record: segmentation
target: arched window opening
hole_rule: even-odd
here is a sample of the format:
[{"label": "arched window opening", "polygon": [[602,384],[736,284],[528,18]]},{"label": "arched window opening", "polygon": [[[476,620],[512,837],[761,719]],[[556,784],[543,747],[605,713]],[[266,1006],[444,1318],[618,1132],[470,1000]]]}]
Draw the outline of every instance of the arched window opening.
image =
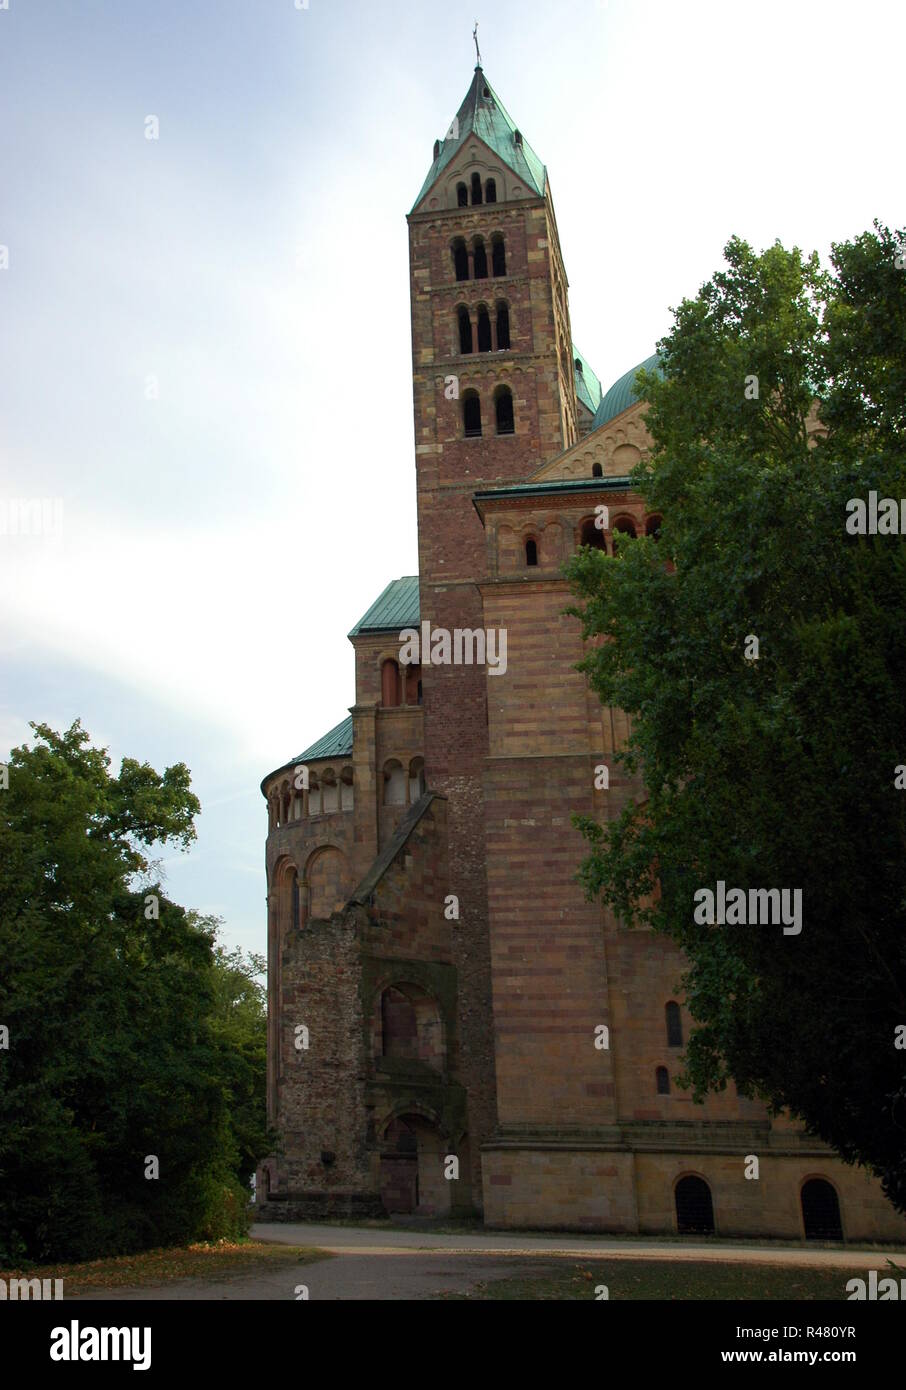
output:
[{"label": "arched window opening", "polygon": [[537,566],[538,560],[537,543],[535,539],[530,537],[526,540],[525,547],[525,560],[527,566]]},{"label": "arched window opening", "polygon": [[464,433],[466,438],[480,437],[482,433],[480,399],[477,392],[473,390],[464,392],[463,401],[463,411]]},{"label": "arched window opening", "polygon": [[603,473],[602,465],[598,462],[594,462],[592,469],[592,477],[601,477]]},{"label": "arched window opening", "polygon": [[340,804],[343,811],[354,809],[354,775],[352,766],[347,766],[342,769],[340,779]]},{"label": "arched window opening", "polygon": [[496,389],[494,394],[496,419],[496,431],[498,435],[515,434],[514,419],[513,398],[509,387],[501,386]]},{"label": "arched window opening", "polygon": [[482,192],[481,178],[479,173],[475,172],[471,178],[471,199],[472,205],[481,205],[483,201]]},{"label": "arched window opening", "polygon": [[469,354],[473,351],[472,336],[472,326],[469,311],[465,306],[461,306],[458,310],[459,350],[461,354]]},{"label": "arched window opening", "polygon": [[632,538],[636,538],[636,528],[634,523],[630,518],[624,517],[620,517],[614,522],[613,531]]},{"label": "arched window opening", "polygon": [[422,705],[423,701],[423,691],[422,682],[420,679],[417,684],[417,701],[418,705]]},{"label": "arched window opening", "polygon": [[452,251],[455,274],[457,282],[469,280],[469,265],[467,248],[463,238],[457,238],[452,245]]},{"label": "arched window opening", "polygon": [[676,1185],[675,1198],[678,1234],[714,1234],[713,1205],[709,1186],[702,1178],[695,1176],[683,1177]]},{"label": "arched window opening", "polygon": [[479,237],[475,239],[473,251],[474,269],[474,279],[484,279],[488,277],[488,273],[487,254],[483,238]]},{"label": "arched window opening", "polygon": [[580,537],[580,545],[589,546],[606,551],[606,543],[604,531],[595,524],[595,518],[589,518],[582,522]]},{"label": "arched window opening", "polygon": [[299,929],[301,925],[301,897],[297,869],[293,866],[289,866],[283,874],[281,882],[282,911],[284,930],[291,932]]},{"label": "arched window opening", "polygon": [[407,665],[405,669],[405,704],[410,705],[416,705],[420,702],[418,693],[421,671],[420,665]]},{"label": "arched window opening", "polygon": [[665,1005],[665,1012],[667,1039],[667,1046],[672,1047],[681,1047],[683,1043],[681,1014],[679,1005],[672,1000]]},{"label": "arched window opening", "polygon": [[497,351],[510,349],[510,327],[508,306],[504,303],[498,303],[496,318],[497,340]]},{"label": "arched window opening", "polygon": [[468,206],[468,192],[466,184],[463,182],[457,183],[457,207],[464,207]]},{"label": "arched window opening", "polygon": [[656,1084],[657,1094],[662,1095],[670,1095],[670,1083],[668,1071],[666,1067],[661,1066],[656,1069]]},{"label": "arched window opening", "polygon": [[385,990],[381,997],[382,1052],[383,1057],[415,1058],[417,1051],[417,1039],[418,1033],[415,1006],[402,992],[391,987]]},{"label": "arched window opening", "polygon": [[320,815],[322,807],[321,802],[322,793],[319,779],[316,774],[310,774],[309,781],[309,816]]},{"label": "arched window opening", "polygon": [[485,199],[487,204],[493,204],[497,202],[496,180],[490,177],[486,182],[485,191]]},{"label": "arched window opening", "polygon": [[291,797],[291,790],[288,782],[284,782],[281,789],[281,824],[286,825],[289,821],[290,817]]},{"label": "arched window opening", "polygon": [[478,347],[478,352],[490,352],[492,347],[491,324],[488,309],[484,304],[478,307],[477,331]]},{"label": "arched window opening", "polygon": [[647,519],[645,527],[645,534],[656,540],[659,539],[662,522],[661,515],[653,515]]},{"label": "arched window opening", "polygon": [[308,886],[308,901],[307,920],[325,920],[342,908],[354,885],[346,855],[337,847],[328,845],[315,851],[309,859],[306,871]]},{"label": "arched window opening", "polygon": [[495,278],[506,276],[506,266],[505,245],[503,236],[497,233],[492,239],[492,271]]},{"label": "arched window opening", "polygon": [[405,771],[398,760],[393,759],[385,763],[383,771],[384,781],[383,805],[388,806],[406,805],[406,778]]},{"label": "arched window opening", "polygon": [[418,757],[411,760],[409,766],[409,800],[412,805],[424,794],[426,787],[423,758]]},{"label": "arched window opening", "polygon": [[402,1059],[423,1063],[439,1071],[443,1069],[445,1046],[442,1017],[437,1001],[418,986],[406,982],[385,987],[380,997],[380,1039],[375,1038],[374,1056],[377,1061],[380,1057]]},{"label": "arched window opening", "polygon": [[401,695],[400,676],[398,663],[392,659],[388,659],[383,662],[381,670],[381,687],[382,697],[381,702],[384,707],[398,707],[401,702]]},{"label": "arched window opening", "polygon": [[839,1202],[836,1190],[826,1179],[812,1178],[805,1182],[801,1190],[801,1200],[805,1237],[809,1239],[824,1240],[843,1240],[843,1233]]},{"label": "arched window opening", "polygon": [[339,789],[335,773],[332,768],[327,768],[321,773],[322,795],[322,809],[324,813],[330,813],[338,811],[340,807]]}]

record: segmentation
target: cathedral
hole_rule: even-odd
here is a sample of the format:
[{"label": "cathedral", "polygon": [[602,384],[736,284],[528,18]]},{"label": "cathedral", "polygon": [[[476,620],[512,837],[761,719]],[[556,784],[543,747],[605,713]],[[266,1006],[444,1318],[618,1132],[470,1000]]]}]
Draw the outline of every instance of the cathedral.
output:
[{"label": "cathedral", "polygon": [[348,633],[355,653],[355,702],[336,726],[264,778],[268,920],[268,1114],[278,1142],[257,1176],[259,1220],[393,1215],[480,1215],[491,1227],[856,1240],[903,1240],[906,1226],[865,1171],[845,1165],[801,1127],[728,1089],[698,1105],[676,1083],[691,1022],[682,997],[683,956],[673,943],[645,929],[629,929],[599,902],[587,902],[575,877],[587,846],[571,822],[575,813],[609,820],[642,789],[613,759],[629,732],[625,714],[601,704],[575,667],[584,647],[560,566],[581,545],[614,551],[613,533],[657,535],[660,524],[629,476],[651,446],[632,368],[606,391],[571,338],[567,279],[547,169],[505,109],[479,64],[408,216],[419,573],[390,580]]}]

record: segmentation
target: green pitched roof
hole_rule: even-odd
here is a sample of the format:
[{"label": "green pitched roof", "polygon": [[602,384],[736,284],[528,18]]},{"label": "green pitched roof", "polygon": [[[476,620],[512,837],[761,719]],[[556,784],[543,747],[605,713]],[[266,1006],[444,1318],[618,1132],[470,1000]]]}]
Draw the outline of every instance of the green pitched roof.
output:
[{"label": "green pitched roof", "polygon": [[417,575],[404,577],[390,582],[348,634],[350,638],[367,633],[396,630],[408,627],[418,627],[420,620],[419,579]]},{"label": "green pitched roof", "polygon": [[595,429],[611,420],[624,411],[638,399],[634,389],[636,374],[643,368],[648,371],[656,371],[663,376],[658,355],[654,353],[617,380],[603,396],[597,408],[593,423]]},{"label": "green pitched roof", "polygon": [[529,497],[563,493],[570,494],[598,493],[602,491],[627,491],[632,489],[632,478],[628,475],[574,479],[552,479],[534,483],[519,483],[496,488],[476,491],[473,495],[473,504],[481,515],[480,504],[500,499],[505,500],[519,496]]},{"label": "green pitched roof", "polygon": [[[373,632],[398,631],[405,627],[418,627],[420,621],[419,580],[417,575],[404,577],[390,582],[348,635],[352,637]],[[304,761],[349,756],[353,749],[353,721],[350,715],[276,772]],[[273,771],[262,781],[262,790],[269,777],[274,776]]]},{"label": "green pitched roof", "polygon": [[532,192],[543,197],[547,182],[546,168],[524,139],[518,145],[515,139],[517,128],[487,80],[480,66],[476,66],[473,80],[427,176],[413,207],[413,212],[435,181],[461,148],[469,135],[474,133],[515,173],[521,178]]},{"label": "green pitched roof", "polygon": [[581,353],[574,343],[573,346],[574,369],[576,394],[578,398],[590,411],[594,415],[600,402],[602,394],[602,389],[600,381],[588,362]]},{"label": "green pitched roof", "polygon": [[349,716],[292,760],[296,763],[305,760],[313,760],[323,758],[345,756],[351,754],[353,746],[353,718]]}]

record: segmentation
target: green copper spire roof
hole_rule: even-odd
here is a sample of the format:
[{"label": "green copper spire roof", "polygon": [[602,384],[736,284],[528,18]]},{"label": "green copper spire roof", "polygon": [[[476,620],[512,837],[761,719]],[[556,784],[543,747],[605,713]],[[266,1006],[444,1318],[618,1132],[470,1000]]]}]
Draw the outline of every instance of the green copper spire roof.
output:
[{"label": "green copper spire roof", "polygon": [[530,192],[543,196],[547,182],[546,168],[522,136],[487,80],[480,66],[476,66],[472,83],[449,129],[413,207],[414,211],[438,177],[462,147],[468,136],[473,133],[489,147],[507,166],[523,180]]},{"label": "green copper spire roof", "polygon": [[616,381],[603,396],[596,410],[592,428],[596,429],[620,414],[636,401],[637,397],[634,389],[636,376],[639,370],[656,371],[663,376],[658,355],[655,353],[636,366]]},{"label": "green copper spire roof", "polygon": [[574,371],[576,395],[579,399],[590,411],[594,415],[601,400],[602,390],[600,381],[588,361],[573,342]]}]

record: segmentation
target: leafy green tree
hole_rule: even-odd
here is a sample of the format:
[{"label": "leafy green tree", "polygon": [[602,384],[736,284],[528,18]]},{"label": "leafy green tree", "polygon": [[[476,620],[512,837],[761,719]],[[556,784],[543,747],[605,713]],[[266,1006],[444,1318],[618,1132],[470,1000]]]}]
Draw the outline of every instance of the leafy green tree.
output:
[{"label": "leafy green tree", "polygon": [[[153,877],[147,849],[156,843],[189,846],[199,805],[183,763],[158,772],[126,758],[115,778],[107,754],[92,747],[78,720],[63,734],[35,724],[36,743],[10,754],[8,788],[0,792],[0,1019],[9,1031],[8,1047],[0,1051],[0,1256],[6,1259],[83,1258],[240,1230],[249,1197],[240,1180],[256,1144],[254,1126],[244,1113],[236,1134],[229,1109],[236,1093],[231,1025],[211,926],[170,901]],[[242,1073],[242,1105],[251,1106],[254,1086]],[[257,1060],[246,1045],[240,1072]],[[148,1176],[155,1158],[160,1177]]]},{"label": "leafy green tree", "polygon": [[[632,715],[625,766],[643,779],[644,795],[609,825],[576,818],[590,848],[581,873],[589,896],[601,895],[626,922],[650,924],[683,946],[689,965],[684,984],[695,1026],[687,1046],[685,1080],[699,1099],[735,1078],[741,1092],[792,1112],[847,1159],[870,1167],[897,1208],[906,1211],[906,1052],[897,1048],[897,1027],[906,1023],[906,791],[895,786],[896,768],[906,762],[906,554],[901,535],[849,535],[847,501],[878,494],[906,498],[906,275],[899,252],[906,238],[875,224],[875,231],[833,248],[831,269],[777,243],[760,255],[736,238],[725,249],[726,267],[676,310],[673,329],[659,345],[662,373],[640,374],[654,450],[633,477],[651,509],[664,515],[659,539],[620,539],[616,556],[585,548],[568,564],[585,636],[607,638],[590,646],[581,667],[604,702]],[[697,925],[694,892],[722,881],[729,887],[801,889],[803,918],[798,936],[769,925]]]},{"label": "leafy green tree", "polygon": [[[226,1096],[237,1153],[235,1168],[237,1177],[248,1188],[259,1160],[274,1147],[275,1137],[266,1127],[267,996],[263,981],[266,971],[266,958],[254,953],[244,954],[239,947],[229,951],[215,945],[213,962],[215,1003],[210,1024],[221,1051],[221,1073],[226,1085]],[[189,919],[204,922],[213,938],[223,925],[217,917],[197,918],[190,912]]]}]

